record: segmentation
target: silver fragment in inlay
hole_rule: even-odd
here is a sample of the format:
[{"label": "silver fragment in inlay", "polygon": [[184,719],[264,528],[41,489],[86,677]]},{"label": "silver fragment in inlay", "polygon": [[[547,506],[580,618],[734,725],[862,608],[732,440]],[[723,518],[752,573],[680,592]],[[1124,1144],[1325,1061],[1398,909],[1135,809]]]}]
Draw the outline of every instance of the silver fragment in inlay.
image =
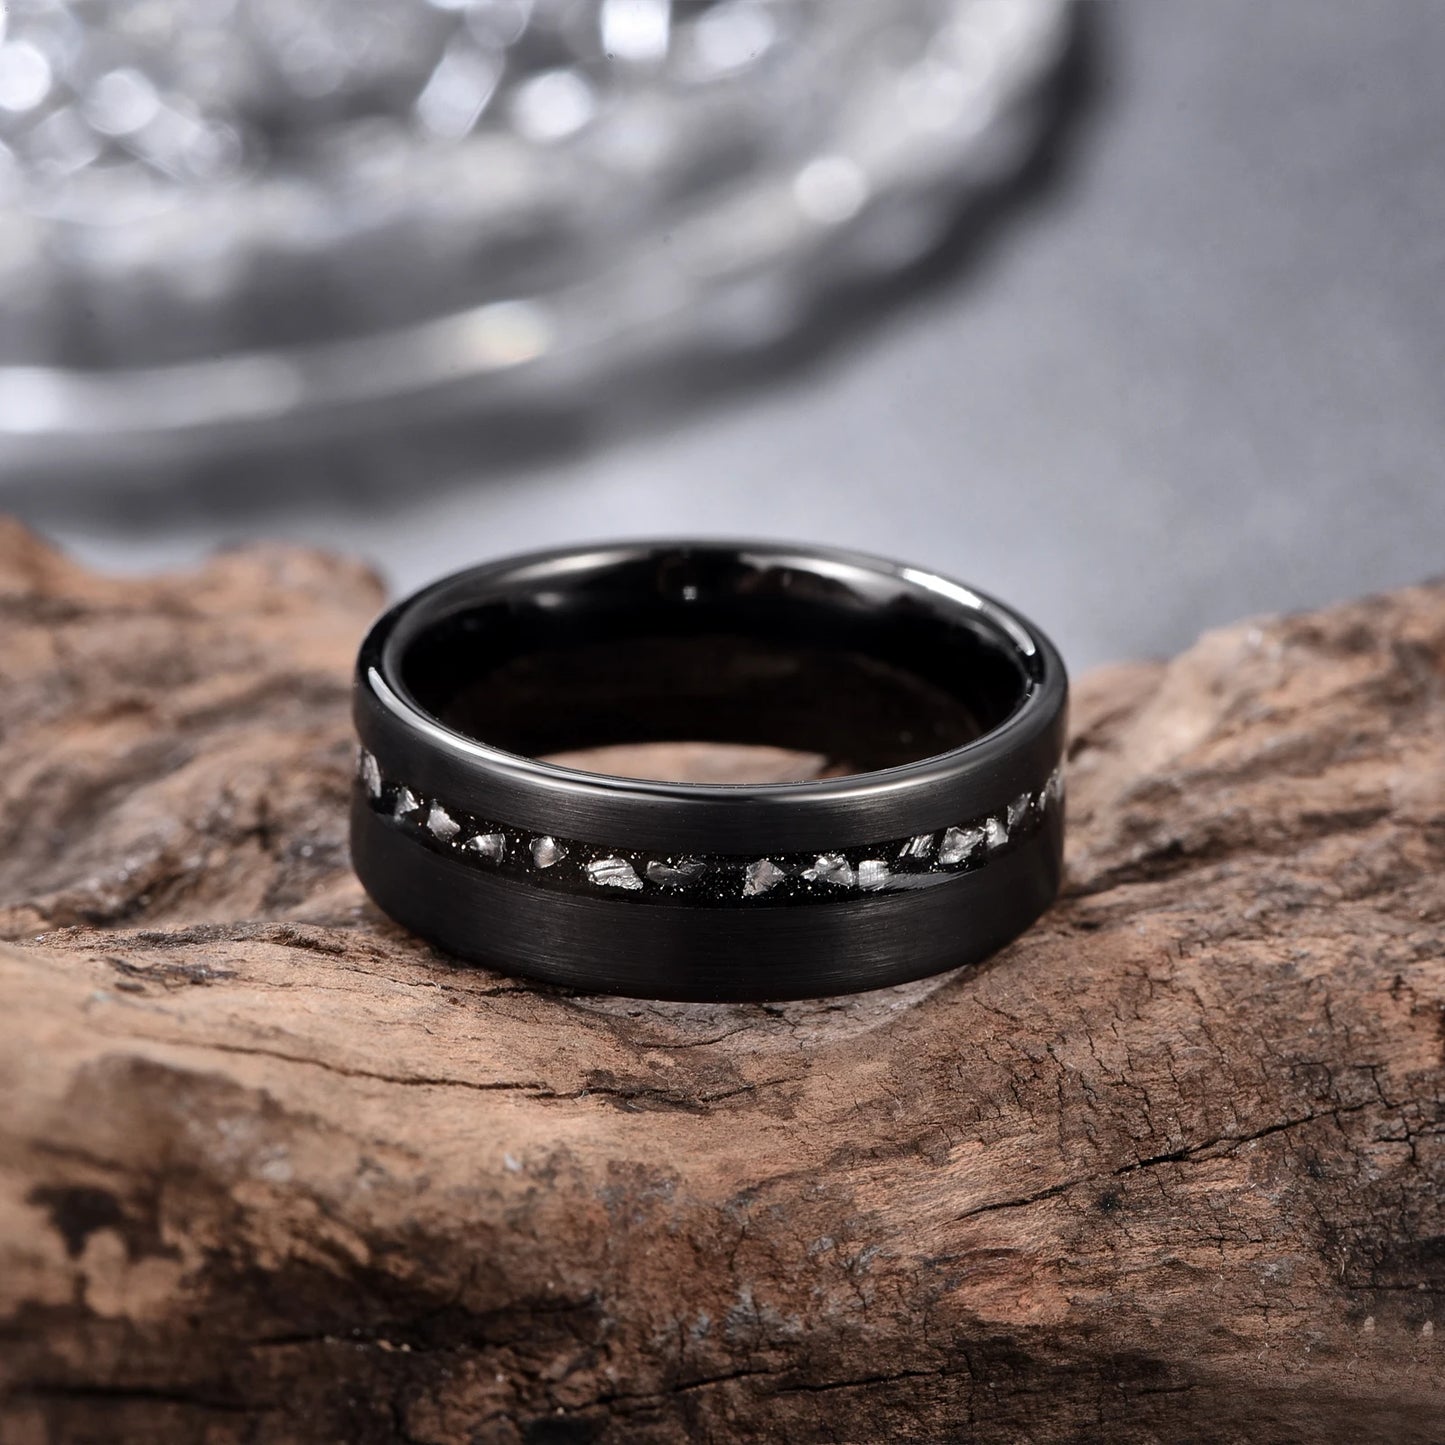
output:
[{"label": "silver fragment in inlay", "polygon": [[1006,812],[1007,828],[1011,834],[1024,822],[1028,815],[1031,805],[1031,795],[1026,792],[1017,797],[1008,804]]},{"label": "silver fragment in inlay", "polygon": [[439,803],[433,803],[429,810],[426,821],[426,828],[440,841],[449,841],[457,836],[460,831],[460,826]]},{"label": "silver fragment in inlay", "polygon": [[810,880],[818,880],[835,887],[844,887],[853,886],[856,881],[856,875],[852,866],[844,856],[837,854],[827,854],[818,856],[814,865],[804,871],[804,877]]},{"label": "silver fragment in inlay", "polygon": [[938,860],[940,864],[950,866],[966,860],[974,851],[984,843],[984,830],[978,827],[953,827],[945,830]]},{"label": "silver fragment in inlay", "polygon": [[1064,794],[1064,779],[1061,767],[1056,767],[1050,775],[1044,787],[1043,794],[1049,806],[1055,806],[1061,802]]},{"label": "silver fragment in inlay", "polygon": [[684,887],[700,879],[707,871],[706,864],[699,859],[684,859],[678,863],[673,864],[658,860],[650,861],[646,866],[645,872],[648,880],[660,886],[674,888]]},{"label": "silver fragment in inlay", "polygon": [[375,757],[368,751],[362,750],[359,756],[358,773],[369,797],[376,799],[381,796],[383,784],[379,766]]},{"label": "silver fragment in inlay", "polygon": [[504,834],[497,832],[473,835],[465,842],[465,848],[492,862],[502,862],[506,852],[506,838]]},{"label": "silver fragment in inlay", "polygon": [[746,871],[743,894],[750,897],[764,894],[785,878],[785,872],[770,860],[762,859],[749,864]]},{"label": "silver fragment in inlay", "polygon": [[629,861],[619,857],[610,857],[590,862],[585,866],[588,877],[593,884],[639,891],[643,886],[642,881]]},{"label": "silver fragment in inlay", "polygon": [[857,866],[857,883],[859,888],[868,891],[876,891],[886,886],[890,876],[890,871],[887,863],[879,859],[864,859]]}]

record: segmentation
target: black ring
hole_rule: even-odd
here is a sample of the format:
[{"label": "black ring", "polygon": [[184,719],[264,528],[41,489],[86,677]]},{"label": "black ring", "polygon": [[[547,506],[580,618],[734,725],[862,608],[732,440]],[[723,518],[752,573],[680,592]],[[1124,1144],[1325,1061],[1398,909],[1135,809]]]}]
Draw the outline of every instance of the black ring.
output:
[{"label": "black ring", "polygon": [[[929,572],[848,552],[765,543],[657,542],[561,550],[485,565],[434,583],[384,614],[358,653],[354,715],[361,745],[351,824],[353,864],[368,893],[390,917],[458,958],[580,990],[672,999],[781,999],[842,993],[910,980],[985,958],[1030,925],[1056,898],[1061,876],[1066,675],[1056,650],[1032,624],[990,598]],[[824,751],[844,771],[806,781],[739,785],[634,780],[544,760],[572,749],[684,739]]]}]

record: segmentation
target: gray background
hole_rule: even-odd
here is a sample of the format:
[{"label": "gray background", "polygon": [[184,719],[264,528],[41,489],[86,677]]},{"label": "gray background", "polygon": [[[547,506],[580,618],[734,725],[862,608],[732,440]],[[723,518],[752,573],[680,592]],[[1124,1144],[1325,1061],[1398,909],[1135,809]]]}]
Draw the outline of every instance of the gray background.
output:
[{"label": "gray background", "polygon": [[195,558],[219,542],[279,535],[361,552],[378,561],[399,589],[479,558],[576,538],[676,532],[767,534],[861,546],[946,570],[1010,598],[1055,634],[1073,665],[1178,649],[1204,627],[1256,611],[1304,606],[1445,571],[1445,2],[1427,0],[1116,0],[1092,9],[1088,97],[1069,111],[1067,154],[1045,181],[994,223],[988,243],[811,359],[713,402],[619,429],[607,442],[445,486],[304,490],[251,507],[186,491],[157,503],[67,501],[68,489],[26,494],[23,511],[86,558],[117,568],[150,568]]}]

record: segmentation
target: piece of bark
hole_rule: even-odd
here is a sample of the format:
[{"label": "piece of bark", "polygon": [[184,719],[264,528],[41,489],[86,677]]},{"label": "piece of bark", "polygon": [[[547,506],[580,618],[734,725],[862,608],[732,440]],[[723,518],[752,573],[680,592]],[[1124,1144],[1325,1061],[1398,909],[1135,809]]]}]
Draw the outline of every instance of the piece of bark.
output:
[{"label": "piece of bark", "polygon": [[778,1006],[679,1005],[565,996],[453,964],[379,918],[346,870],[347,670],[379,588],[357,564],[274,548],[227,554],[192,574],[142,582],[94,578],[16,528],[0,529],[0,924],[0,1437],[7,1441],[173,1442],[1176,1441],[1441,1441],[1445,1415],[1445,586],[1214,632],[1175,662],[1095,672],[1075,688],[1067,898],[989,966],[867,996]]}]

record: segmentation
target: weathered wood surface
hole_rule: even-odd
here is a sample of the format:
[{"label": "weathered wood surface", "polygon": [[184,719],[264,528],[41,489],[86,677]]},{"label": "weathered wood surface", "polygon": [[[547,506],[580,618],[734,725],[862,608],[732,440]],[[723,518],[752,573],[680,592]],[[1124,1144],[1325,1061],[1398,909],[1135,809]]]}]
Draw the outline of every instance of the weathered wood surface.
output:
[{"label": "weathered wood surface", "polygon": [[347,873],[343,819],[349,772],[347,664],[379,589],[358,565],[279,549],[228,554],[196,573],[140,583],[89,576],[14,527],[0,531],[0,924],[0,1437],[9,1442],[1170,1441],[1442,1441],[1445,1426],[1445,586],[1213,633],[1170,665],[1122,667],[1084,678],[1076,690],[1068,899],[990,967],[876,995],[783,1007],[663,1005],[561,996],[453,965],[379,919]]}]

